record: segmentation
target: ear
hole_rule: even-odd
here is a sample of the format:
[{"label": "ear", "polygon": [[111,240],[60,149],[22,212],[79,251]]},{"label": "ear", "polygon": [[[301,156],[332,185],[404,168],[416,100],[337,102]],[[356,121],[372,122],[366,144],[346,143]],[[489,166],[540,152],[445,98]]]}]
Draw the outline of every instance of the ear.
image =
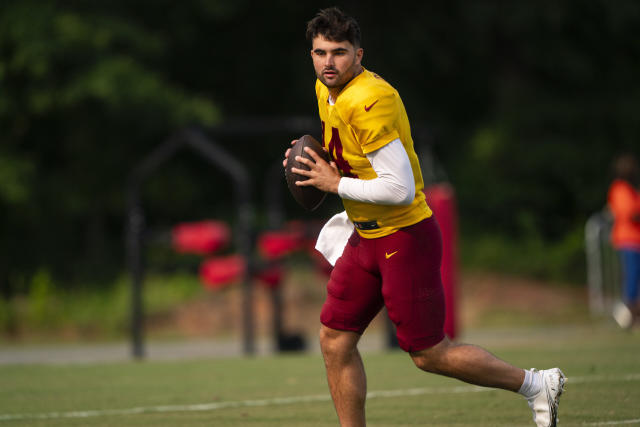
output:
[{"label": "ear", "polygon": [[363,48],[358,48],[356,51],[356,61],[359,65],[360,64],[364,53]]}]

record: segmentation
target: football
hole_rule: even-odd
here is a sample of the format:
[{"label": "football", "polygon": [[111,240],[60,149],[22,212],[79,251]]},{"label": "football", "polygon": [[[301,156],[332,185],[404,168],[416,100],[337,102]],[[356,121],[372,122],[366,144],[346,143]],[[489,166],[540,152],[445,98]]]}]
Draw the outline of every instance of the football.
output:
[{"label": "football", "polygon": [[297,186],[294,182],[307,180],[309,178],[292,172],[291,169],[294,168],[309,170],[307,166],[295,160],[296,156],[300,156],[312,160],[311,156],[304,151],[305,147],[309,147],[315,151],[321,158],[328,162],[330,161],[329,155],[318,141],[309,135],[303,135],[291,149],[285,170],[285,175],[288,187],[295,200],[307,210],[312,211],[316,209],[323,201],[326,197],[327,193],[312,186]]}]

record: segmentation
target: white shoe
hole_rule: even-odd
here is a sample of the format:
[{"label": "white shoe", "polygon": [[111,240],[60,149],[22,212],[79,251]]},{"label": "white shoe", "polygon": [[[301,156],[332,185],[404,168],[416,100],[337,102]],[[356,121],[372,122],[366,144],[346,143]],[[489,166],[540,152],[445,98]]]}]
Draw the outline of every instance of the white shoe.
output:
[{"label": "white shoe", "polygon": [[538,394],[528,399],[528,404],[533,412],[533,419],[538,427],[556,427],[558,420],[558,412],[559,398],[563,391],[565,376],[559,368],[539,371],[534,369],[533,372],[537,375],[541,375],[542,388]]},{"label": "white shoe", "polygon": [[615,320],[620,327],[624,329],[629,329],[633,324],[633,314],[626,304],[619,302],[615,304],[613,309],[612,314]]}]

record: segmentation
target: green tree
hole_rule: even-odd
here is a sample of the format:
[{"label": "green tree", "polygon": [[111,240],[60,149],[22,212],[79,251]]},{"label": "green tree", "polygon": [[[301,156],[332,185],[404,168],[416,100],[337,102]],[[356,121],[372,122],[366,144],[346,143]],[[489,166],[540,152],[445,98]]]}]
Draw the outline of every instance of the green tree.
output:
[{"label": "green tree", "polygon": [[123,203],[122,191],[131,166],[151,147],[176,129],[189,124],[211,125],[219,119],[220,111],[211,99],[176,79],[164,67],[170,54],[170,34],[149,28],[144,24],[144,16],[126,8],[126,2],[98,5],[84,2],[23,1],[3,3],[0,7],[0,126],[2,130],[0,156],[0,282],[5,294],[28,283],[30,275],[40,267],[71,280],[113,273],[114,264],[121,265],[120,255]]},{"label": "green tree", "polygon": [[[0,4],[0,282],[5,292],[27,288],[35,271],[49,272],[54,283],[66,285],[78,279],[90,280],[122,271],[122,239],[125,179],[132,168],[151,148],[187,124],[214,125],[225,116],[315,115],[314,77],[304,36],[305,24],[319,8],[315,4],[282,0],[259,2],[236,0],[65,2],[27,0]],[[457,191],[464,242],[488,234],[510,239],[517,245],[529,239],[533,248],[561,247],[552,251],[569,260],[561,270],[576,281],[582,280],[581,250],[577,236],[587,216],[604,205],[609,161],[618,150],[638,151],[640,132],[635,112],[639,110],[640,88],[636,76],[640,68],[640,5],[632,0],[578,2],[525,0],[520,2],[459,0],[446,2],[373,1],[365,3],[347,0],[339,5],[358,19],[363,30],[364,64],[391,82],[401,93],[413,125],[427,124],[434,150]],[[170,223],[186,211],[194,217],[209,212],[212,203],[224,211],[226,184],[185,156],[151,182],[145,192],[146,202]],[[228,138],[225,147],[243,161],[252,172],[258,206],[266,168],[280,156],[289,136]]]}]

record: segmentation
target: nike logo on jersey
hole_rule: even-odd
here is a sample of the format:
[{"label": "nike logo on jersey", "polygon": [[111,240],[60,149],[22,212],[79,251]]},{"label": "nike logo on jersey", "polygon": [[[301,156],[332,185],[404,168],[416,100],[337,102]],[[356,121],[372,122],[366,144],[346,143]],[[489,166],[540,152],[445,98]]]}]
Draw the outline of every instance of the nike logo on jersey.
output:
[{"label": "nike logo on jersey", "polygon": [[385,252],[385,256],[387,260],[388,259],[397,253],[399,251],[397,251],[390,253],[391,254]]},{"label": "nike logo on jersey", "polygon": [[366,105],[364,106],[365,112],[367,112],[380,100],[376,100],[376,101],[371,104],[372,105],[366,106]]}]

